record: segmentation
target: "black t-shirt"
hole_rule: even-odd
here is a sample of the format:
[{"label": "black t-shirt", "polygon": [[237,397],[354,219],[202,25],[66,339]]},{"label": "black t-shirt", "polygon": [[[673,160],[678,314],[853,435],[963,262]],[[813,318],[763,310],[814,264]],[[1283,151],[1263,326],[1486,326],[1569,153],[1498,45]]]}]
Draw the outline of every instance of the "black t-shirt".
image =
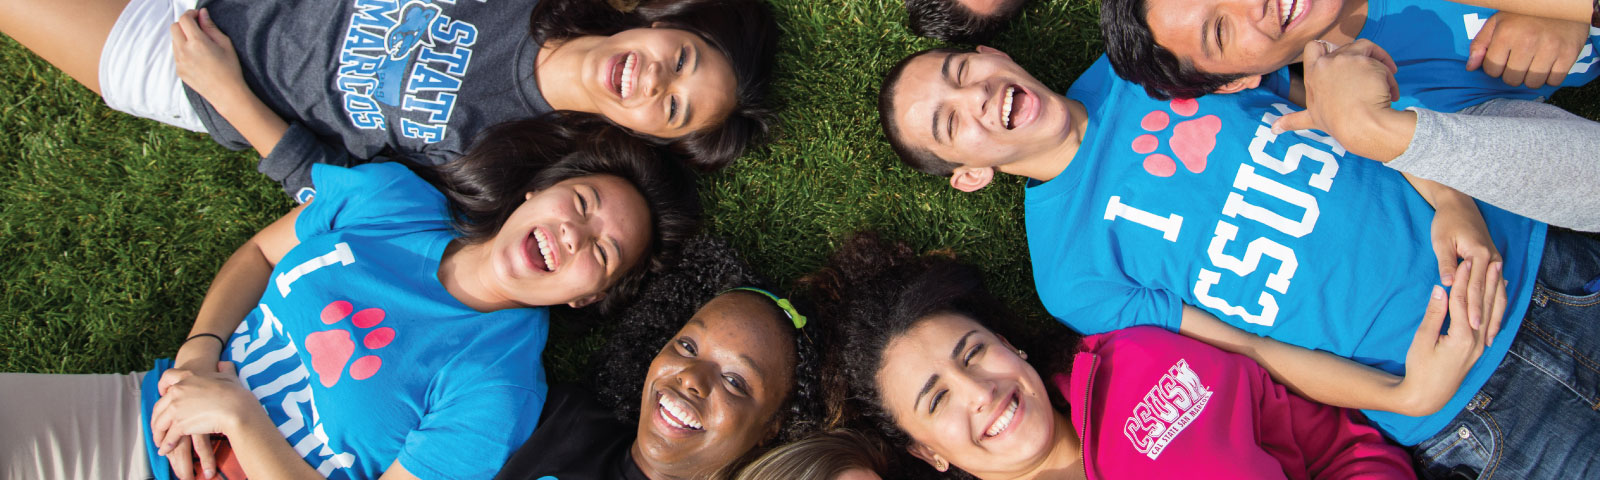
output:
[{"label": "black t-shirt", "polygon": [[590,392],[573,385],[552,385],[538,427],[525,443],[515,451],[497,476],[497,480],[574,480],[599,479],[648,480],[631,457],[631,447],[637,430],[634,424],[616,421],[611,410],[600,405]]}]

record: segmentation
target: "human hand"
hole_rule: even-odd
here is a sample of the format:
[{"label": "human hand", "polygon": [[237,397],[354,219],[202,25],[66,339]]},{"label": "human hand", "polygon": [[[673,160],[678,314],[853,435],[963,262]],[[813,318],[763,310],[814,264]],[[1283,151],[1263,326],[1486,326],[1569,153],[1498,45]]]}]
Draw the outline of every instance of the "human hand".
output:
[{"label": "human hand", "polygon": [[[1489,328],[1475,328],[1466,322],[1459,321],[1468,308],[1466,289],[1452,289],[1447,300],[1443,287],[1434,285],[1429,303],[1406,356],[1406,375],[1398,386],[1407,408],[1396,409],[1401,413],[1413,416],[1430,415],[1443,407],[1460,387],[1461,382],[1482,354],[1489,336],[1495,333]],[[1445,335],[1440,333],[1447,314],[1452,320]],[[1470,267],[1465,261],[1457,270],[1458,275],[1466,275]],[[1501,297],[1498,308],[1503,308],[1505,300]]]},{"label": "human hand", "polygon": [[1589,26],[1583,23],[1503,12],[1498,12],[1487,20],[1472,41],[1466,68],[1469,72],[1481,68],[1485,74],[1499,78],[1508,85],[1535,88],[1560,85],[1578,58],[1589,37]]},{"label": "human hand", "polygon": [[[1437,259],[1442,284],[1455,290],[1466,290],[1467,300],[1466,318],[1474,329],[1482,327],[1487,319],[1490,331],[1497,331],[1506,301],[1505,283],[1501,277],[1502,258],[1494,244],[1481,214],[1471,198],[1451,190],[1452,195],[1434,200],[1436,211],[1431,230],[1432,242]],[[1468,270],[1467,276],[1455,274],[1464,268]],[[1490,333],[1487,338],[1491,344],[1494,334]]]},{"label": "human hand", "polygon": [[1399,97],[1394,62],[1384,50],[1368,40],[1363,39],[1342,47],[1319,41],[1308,42],[1302,55],[1306,110],[1285,115],[1274,123],[1273,132],[1315,129],[1324,131],[1339,141],[1350,152],[1385,162],[1404,152],[1410,141],[1415,125],[1414,113],[1395,111],[1389,105]]},{"label": "human hand", "polygon": [[170,28],[173,40],[173,51],[178,75],[183,82],[213,104],[235,102],[239,95],[249,93],[236,52],[228,36],[221,32],[211,19],[207,9],[186,11]]},{"label": "human hand", "polygon": [[202,470],[206,478],[213,476],[216,470],[208,434],[217,433],[227,434],[235,430],[247,415],[262,412],[254,396],[240,383],[232,362],[218,362],[215,372],[201,372],[173,369],[164,373],[159,383],[163,395],[154,407],[151,417],[151,435],[159,453],[168,457],[180,478],[193,478],[191,451],[200,456]]}]

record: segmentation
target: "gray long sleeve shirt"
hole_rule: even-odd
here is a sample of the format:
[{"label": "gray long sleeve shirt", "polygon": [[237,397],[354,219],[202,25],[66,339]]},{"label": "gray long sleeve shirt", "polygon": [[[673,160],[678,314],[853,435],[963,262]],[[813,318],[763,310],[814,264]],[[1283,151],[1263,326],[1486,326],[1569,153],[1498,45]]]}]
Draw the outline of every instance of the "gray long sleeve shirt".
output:
[{"label": "gray long sleeve shirt", "polygon": [[[540,94],[532,72],[540,44],[529,37],[529,17],[536,1],[472,0],[426,2],[418,0],[214,0],[203,3],[221,30],[233,39],[248,86],[291,127],[257,167],[302,203],[313,194],[309,167],[316,163],[347,165],[363,163],[381,155],[402,156],[422,164],[442,164],[461,156],[477,132],[498,123],[545,113],[552,110]],[[237,151],[251,146],[206,100],[188,88],[187,95],[215,141]]]},{"label": "gray long sleeve shirt", "polygon": [[1552,105],[1524,100],[1496,99],[1462,110],[1458,115],[1413,108],[1417,115],[1416,130],[1405,153],[1385,164],[1394,169],[1449,186],[1473,197],[1506,210],[1556,226],[1585,231],[1600,231],[1600,123],[1584,119]]}]

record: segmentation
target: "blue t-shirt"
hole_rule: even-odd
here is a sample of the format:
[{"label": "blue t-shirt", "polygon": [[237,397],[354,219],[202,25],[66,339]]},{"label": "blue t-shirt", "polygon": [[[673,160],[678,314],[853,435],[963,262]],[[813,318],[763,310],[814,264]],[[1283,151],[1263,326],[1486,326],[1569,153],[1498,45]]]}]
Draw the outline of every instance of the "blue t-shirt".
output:
[{"label": "blue t-shirt", "polygon": [[[1393,104],[1394,108],[1421,107],[1436,111],[1452,113],[1494,98],[1541,100],[1553,94],[1558,87],[1530,88],[1506,85],[1501,79],[1484,74],[1481,69],[1469,72],[1465,68],[1472,41],[1484,24],[1497,10],[1438,0],[1368,0],[1368,17],[1358,37],[1370,40],[1386,50],[1393,58],[1398,68],[1395,77],[1400,89],[1401,98]],[[1600,28],[1590,27],[1589,43],[1583,46],[1578,59],[1563,82],[1564,87],[1585,85],[1600,75]],[[1285,68],[1263,80],[1263,85],[1282,96],[1288,91],[1289,76]]]},{"label": "blue t-shirt", "polygon": [[547,308],[520,308],[481,314],[456,300],[437,279],[439,261],[454,236],[444,197],[399,163],[376,163],[348,169],[318,164],[312,169],[319,194],[300,214],[294,226],[299,243],[278,262],[257,308],[235,330],[221,357],[236,364],[241,381],[255,394],[278,429],[308,464],[329,478],[377,478],[396,460],[419,478],[485,478],[492,477],[513,450],[534,431],[548,389],[540,359],[548,334]]},{"label": "blue t-shirt", "polygon": [[[1030,185],[1026,191],[1026,229],[1038,292],[1051,315],[1087,335],[1140,325],[1158,325],[1177,332],[1184,303],[1198,307],[1243,330],[1291,344],[1327,351],[1401,375],[1406,353],[1439,276],[1430,238],[1433,210],[1398,172],[1345,152],[1336,142],[1311,132],[1273,135],[1269,127],[1278,116],[1295,110],[1264,89],[1171,102],[1149,99],[1143,89],[1115,76],[1104,56],[1077,81],[1067,95],[1086,104],[1089,122],[1083,145],[1067,168],[1052,181]],[[1413,444],[1440,430],[1492,374],[1521,322],[1542,252],[1545,225],[1478,203],[1504,260],[1510,302],[1499,340],[1481,358],[1450,403],[1438,414],[1420,418],[1368,411],[1369,418],[1400,443]]]}]

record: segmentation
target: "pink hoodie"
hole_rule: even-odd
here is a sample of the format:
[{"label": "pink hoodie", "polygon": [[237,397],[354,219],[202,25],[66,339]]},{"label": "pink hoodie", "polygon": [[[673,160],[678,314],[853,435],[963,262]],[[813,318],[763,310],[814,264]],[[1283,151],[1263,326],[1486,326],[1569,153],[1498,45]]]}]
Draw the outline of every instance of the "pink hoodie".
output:
[{"label": "pink hoodie", "polygon": [[1056,373],[1051,379],[1072,405],[1072,422],[1083,443],[1085,466],[1089,480],[1129,478],[1216,479],[1274,478],[1415,478],[1408,456],[1360,419],[1355,412],[1305,400],[1272,381],[1265,370],[1249,359],[1156,327],[1137,327],[1084,338],[1074,359],[1071,375]]}]

